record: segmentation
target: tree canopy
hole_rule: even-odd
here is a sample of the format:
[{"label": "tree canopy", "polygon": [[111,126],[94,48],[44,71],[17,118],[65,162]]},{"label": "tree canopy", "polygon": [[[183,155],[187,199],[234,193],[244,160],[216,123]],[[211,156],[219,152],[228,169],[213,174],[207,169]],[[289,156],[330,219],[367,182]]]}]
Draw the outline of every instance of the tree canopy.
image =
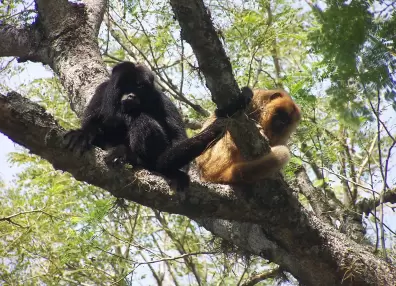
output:
[{"label": "tree canopy", "polygon": [[[0,283],[6,285],[271,285],[276,281],[289,285],[396,285],[396,219],[393,213],[396,202],[395,148],[396,144],[396,9],[394,1],[350,1],[328,0],[318,2],[279,0],[226,1],[178,0],[93,0],[77,1],[55,0],[3,0],[0,7],[0,132],[20,146],[8,156],[10,164],[20,167],[13,180],[0,181]],[[108,78],[110,67],[124,60],[144,63],[155,73],[158,85],[176,104],[183,115],[189,136],[198,133],[205,119],[215,110],[235,101],[242,86],[267,89],[282,88],[288,91],[301,108],[303,119],[290,144],[293,157],[279,178],[241,186],[216,185],[201,182],[193,167],[190,173],[193,182],[185,194],[175,193],[164,179],[147,171],[127,166],[117,170],[104,163],[105,151],[96,148],[81,157],[62,148],[62,137],[66,130],[79,127],[81,114],[98,85]],[[260,136],[255,139],[258,151],[245,139],[240,147],[248,157],[265,153],[266,139]],[[243,138],[243,132],[236,127],[235,134]]]}]

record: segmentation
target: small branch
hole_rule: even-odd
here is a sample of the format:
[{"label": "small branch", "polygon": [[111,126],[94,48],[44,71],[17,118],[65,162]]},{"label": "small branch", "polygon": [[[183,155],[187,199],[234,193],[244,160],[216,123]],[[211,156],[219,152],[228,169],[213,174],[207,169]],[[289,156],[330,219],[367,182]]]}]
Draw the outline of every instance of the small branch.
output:
[{"label": "small branch", "polygon": [[[170,274],[172,278],[173,282],[175,286],[179,286],[179,284],[176,276],[173,270],[172,270],[173,268],[170,262],[169,261],[165,261],[165,263],[167,267],[168,271]],[[153,240],[154,243],[159,251],[160,251],[161,255],[165,255],[163,251],[160,246],[158,241],[154,234],[152,232],[151,236]]]},{"label": "small branch", "polygon": [[148,261],[148,260],[145,256],[143,252],[140,254],[143,259],[147,264],[149,268],[156,281],[158,286],[162,286],[164,278],[164,273],[159,272],[159,273],[156,272],[153,266],[149,263],[147,263]]},{"label": "small branch", "polygon": [[[389,232],[396,236],[396,232],[393,230],[388,226],[385,223],[383,224],[385,228],[387,228]],[[379,222],[380,220],[373,211],[372,213],[371,211],[371,213],[375,219],[376,222]],[[377,249],[379,247],[376,247],[376,251]],[[378,231],[377,227],[376,230],[378,232]],[[378,246],[378,242],[377,240],[377,244]],[[378,235],[378,233],[377,233],[377,237]]]},{"label": "small branch", "polygon": [[207,255],[218,254],[218,252],[208,251],[206,252],[197,252],[187,253],[177,256],[170,257],[158,259],[156,260],[142,262],[138,262],[139,265],[151,264],[161,262],[178,260],[179,259],[183,259],[187,257],[201,255]]},{"label": "small branch", "polygon": [[[381,200],[376,198],[369,199],[365,198],[361,201],[356,204],[358,211],[367,215],[381,204]],[[383,202],[386,203],[396,203],[396,188],[391,190],[386,191],[383,195]]]},{"label": "small branch", "polygon": [[[125,275],[124,275],[118,280],[114,283],[111,285],[118,285],[118,283],[124,279],[129,275],[135,271],[139,266],[144,265],[150,265],[155,263],[162,262],[172,261],[180,259],[184,259],[191,256],[201,255],[208,254],[217,254],[217,252],[195,252],[191,253],[186,253],[182,255],[178,256],[171,257],[159,259],[157,260],[148,261],[136,262],[129,259],[127,259],[131,262],[136,264],[136,266],[129,272]],[[111,255],[116,256],[120,258],[125,259],[124,257],[120,257],[110,252],[104,251],[107,253]]]},{"label": "small branch", "polygon": [[43,213],[47,215],[51,216],[51,215],[47,213],[41,209],[42,210],[38,210],[26,211],[21,212],[5,217],[0,217],[0,221],[8,221],[13,218],[21,215],[33,213]]},{"label": "small branch", "polygon": [[281,272],[278,266],[277,268],[266,271],[259,274],[251,277],[241,284],[241,286],[253,286],[260,282],[265,280],[268,279],[277,277],[280,273]]},{"label": "small branch", "polygon": [[[352,158],[351,151],[351,149],[353,146],[352,139],[351,142],[351,148],[350,147],[349,149],[349,145],[346,149],[345,147],[345,151],[348,163],[349,177],[354,181],[358,182],[360,180],[359,179],[356,175],[355,163],[354,162]],[[355,184],[352,184],[351,190],[350,193],[351,199],[351,203],[354,205],[356,202],[358,192],[357,187]],[[343,138],[345,145],[347,145],[346,142],[345,138]]]},{"label": "small branch", "polygon": [[181,255],[177,256],[170,256],[163,258],[158,259],[149,261],[136,261],[114,253],[110,251],[108,251],[100,247],[96,246],[95,248],[106,253],[118,258],[132,263],[136,265],[137,265],[134,270],[139,266],[142,265],[152,264],[161,262],[170,261],[181,259],[185,259],[185,258],[190,256],[205,255],[218,254],[218,252],[211,251],[205,252],[197,252],[185,253]]},{"label": "small branch", "polygon": [[258,63],[257,71],[256,71],[253,84],[252,83],[252,88],[255,88],[258,83],[259,79],[259,76],[262,70],[263,61],[262,57],[261,59],[255,59]]},{"label": "small branch", "polygon": [[384,209],[383,211],[384,203],[384,195],[388,187],[386,178],[386,174],[387,170],[384,170],[382,159],[381,135],[381,123],[386,130],[386,127],[380,119],[380,110],[381,100],[380,93],[378,90],[377,95],[377,105],[375,109],[371,101],[369,101],[373,112],[375,114],[377,121],[377,143],[379,166],[380,171],[383,181],[383,186],[382,190],[380,194],[380,204],[379,202],[380,208],[379,212],[380,220],[380,237],[381,245],[385,259],[387,259],[387,255],[385,242],[384,221]]},{"label": "small branch", "polygon": [[325,197],[324,198],[323,193],[316,189],[312,184],[304,167],[302,165],[296,172],[296,181],[299,188],[302,194],[307,198],[315,213],[324,220],[331,224],[332,222],[328,214],[335,210],[329,204]]},{"label": "small branch", "polygon": [[309,164],[315,174],[315,175],[318,179],[323,181],[323,183],[322,188],[325,193],[326,197],[325,195],[326,200],[330,199],[330,201],[332,204],[333,208],[338,209],[336,208],[343,207],[343,206],[342,202],[337,198],[327,182],[326,183],[325,177],[323,173],[324,170],[317,165],[315,161],[314,157],[312,153],[308,147],[306,143],[302,143],[301,146],[301,151],[302,149],[304,155],[310,160],[306,161],[302,160],[306,163]]},{"label": "small branch", "polygon": [[212,95],[212,99],[218,108],[224,108],[236,100],[240,92],[239,88],[234,78],[231,65],[218,36],[213,26],[209,13],[202,0],[170,0],[171,5],[177,19],[181,27],[181,35],[191,46],[199,64],[199,66],[205,76],[206,84]]},{"label": "small branch", "polygon": [[374,192],[378,194],[378,192],[357,182],[355,182],[344,176],[335,172],[328,168],[324,167],[318,167],[328,172],[333,174],[342,179],[350,183],[354,184],[359,187],[367,191]]},{"label": "small branch", "polygon": [[[276,80],[276,86],[280,88],[282,88],[281,77],[281,68],[280,61],[277,49],[277,40],[276,33],[273,37],[272,44],[272,48],[271,52],[275,70]],[[272,22],[273,16],[270,3],[269,1],[267,5],[266,4],[266,8],[268,15],[268,21],[267,23],[268,27],[272,26]]]},{"label": "small branch", "polygon": [[[177,250],[183,255],[187,253],[183,243],[174,235],[169,228],[169,226],[165,218],[161,216],[161,215],[158,211],[154,210],[155,215],[157,219],[166,233],[171,239],[175,245]],[[198,284],[198,285],[202,285],[202,280],[199,272],[193,260],[188,256],[184,257],[184,261],[188,268],[190,269],[194,276]]]},{"label": "small branch", "polygon": [[14,222],[12,219],[18,216],[24,215],[26,214],[37,213],[41,213],[51,217],[55,217],[54,216],[44,211],[44,209],[40,209],[38,210],[24,211],[4,217],[0,217],[0,221],[6,221],[10,223],[20,227],[23,228],[28,228],[27,226],[23,226],[18,223]]},{"label": "small branch", "polygon": [[15,222],[10,218],[4,218],[0,220],[1,221],[7,221],[7,222],[17,226],[21,228],[28,228],[28,226],[23,226],[20,224],[16,222]]},{"label": "small branch", "polygon": [[378,138],[377,135],[375,135],[371,143],[368,152],[367,150],[367,155],[365,159],[362,162],[357,173],[356,177],[359,182],[360,180],[360,179],[365,168],[365,167],[368,163],[373,151]]}]

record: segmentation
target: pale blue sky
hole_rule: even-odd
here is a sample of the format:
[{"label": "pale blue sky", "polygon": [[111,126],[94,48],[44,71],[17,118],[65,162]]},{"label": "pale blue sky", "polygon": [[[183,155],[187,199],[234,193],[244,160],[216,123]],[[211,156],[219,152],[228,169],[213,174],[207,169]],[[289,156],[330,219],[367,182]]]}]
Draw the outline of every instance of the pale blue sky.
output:
[{"label": "pale blue sky", "polygon": [[[7,87],[10,90],[15,90],[21,93],[20,84],[27,84],[35,79],[43,78],[48,77],[52,77],[54,74],[47,69],[40,63],[29,63],[22,64],[27,68],[25,70],[12,76],[8,76],[4,73],[0,73],[0,83]],[[0,177],[3,181],[8,182],[12,179],[13,175],[18,172],[21,168],[18,167],[7,162],[7,157],[8,153],[16,151],[18,145],[14,143],[7,137],[0,132]],[[0,87],[0,92],[4,93],[7,92]]]}]

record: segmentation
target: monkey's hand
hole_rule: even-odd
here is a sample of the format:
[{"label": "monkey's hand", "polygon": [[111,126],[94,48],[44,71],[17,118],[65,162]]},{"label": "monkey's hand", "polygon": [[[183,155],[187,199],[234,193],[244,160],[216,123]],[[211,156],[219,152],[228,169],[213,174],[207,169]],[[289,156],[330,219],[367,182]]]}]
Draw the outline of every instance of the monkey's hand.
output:
[{"label": "monkey's hand", "polygon": [[88,151],[92,146],[93,138],[94,140],[94,135],[89,133],[87,135],[87,132],[81,129],[76,129],[78,130],[72,130],[66,133],[63,138],[63,146],[73,152],[75,152],[81,156],[84,152]]},{"label": "monkey's hand", "polygon": [[175,177],[171,178],[171,187],[176,189],[177,192],[182,192],[186,190],[189,187],[190,183],[190,178],[188,174],[182,171],[178,170],[176,174],[175,173]]},{"label": "monkey's hand", "polygon": [[128,151],[126,146],[124,145],[119,145],[109,150],[106,155],[104,159],[107,165],[115,168],[119,168],[124,165],[128,162],[127,157],[127,155]]},{"label": "monkey's hand", "polygon": [[249,105],[251,101],[253,96],[253,91],[248,87],[246,86],[241,89],[241,92],[237,100],[229,105],[222,109],[216,109],[214,114],[218,117],[230,117],[238,111],[243,110]]}]

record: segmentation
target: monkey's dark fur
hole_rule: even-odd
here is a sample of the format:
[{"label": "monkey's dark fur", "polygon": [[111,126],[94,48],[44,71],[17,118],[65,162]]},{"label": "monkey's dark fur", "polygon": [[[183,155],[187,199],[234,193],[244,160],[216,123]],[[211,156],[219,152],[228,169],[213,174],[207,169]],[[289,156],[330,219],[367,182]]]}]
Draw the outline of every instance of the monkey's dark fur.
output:
[{"label": "monkey's dark fur", "polygon": [[171,179],[177,179],[178,189],[182,189],[189,184],[189,176],[181,168],[188,172],[188,164],[205,150],[207,146],[224,132],[224,125],[216,121],[208,129],[191,138],[187,137],[182,118],[176,107],[166,95],[155,87],[154,80],[154,74],[144,65],[123,62],[113,68],[110,79],[99,85],[83,115],[81,129],[69,131],[65,136],[65,144],[67,148],[82,153],[94,145],[106,150],[115,147],[110,157],[118,156],[122,153],[127,162],[162,174]]}]

